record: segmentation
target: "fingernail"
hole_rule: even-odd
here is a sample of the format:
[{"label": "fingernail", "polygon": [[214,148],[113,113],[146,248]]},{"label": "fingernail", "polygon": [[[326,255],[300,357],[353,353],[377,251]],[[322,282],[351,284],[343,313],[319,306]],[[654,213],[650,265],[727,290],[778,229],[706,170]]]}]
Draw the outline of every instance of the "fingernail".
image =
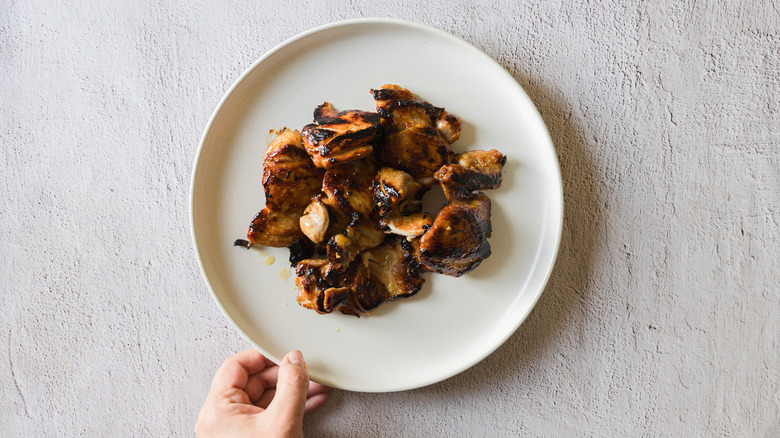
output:
[{"label": "fingernail", "polygon": [[297,350],[295,350],[287,354],[288,361],[290,364],[305,368],[305,364],[302,353]]}]

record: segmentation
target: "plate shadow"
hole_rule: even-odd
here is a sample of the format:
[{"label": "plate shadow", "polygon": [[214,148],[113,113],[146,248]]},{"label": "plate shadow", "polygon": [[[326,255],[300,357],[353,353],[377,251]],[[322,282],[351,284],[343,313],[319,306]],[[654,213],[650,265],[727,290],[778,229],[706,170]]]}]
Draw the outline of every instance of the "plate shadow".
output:
[{"label": "plate shadow", "polygon": [[421,397],[442,397],[444,392],[455,391],[459,392],[475,390],[476,383],[483,388],[521,373],[523,369],[533,367],[539,355],[552,341],[557,334],[565,331],[570,322],[572,314],[587,292],[594,254],[597,249],[597,238],[601,204],[595,171],[591,156],[591,145],[586,144],[584,129],[572,119],[568,104],[532,78],[515,75],[515,78],[524,89],[538,109],[550,133],[560,165],[563,183],[564,199],[564,219],[559,253],[549,281],[538,302],[529,316],[512,336],[492,354],[468,370],[442,382],[412,391]]}]

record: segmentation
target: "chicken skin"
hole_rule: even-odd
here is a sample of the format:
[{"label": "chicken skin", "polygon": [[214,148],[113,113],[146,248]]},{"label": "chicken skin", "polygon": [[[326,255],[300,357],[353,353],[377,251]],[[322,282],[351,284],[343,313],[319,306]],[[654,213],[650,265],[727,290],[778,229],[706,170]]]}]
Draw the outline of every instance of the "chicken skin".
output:
[{"label": "chicken skin", "polygon": [[283,131],[266,149],[263,162],[264,168],[262,183],[265,193],[266,205],[256,216],[251,223],[247,232],[247,237],[250,243],[274,247],[286,247],[304,236],[299,225],[299,219],[313,195],[319,192],[324,171],[315,166],[303,146],[301,135],[298,131]]},{"label": "chicken skin", "polygon": [[314,259],[300,261],[296,267],[296,284],[299,289],[297,301],[303,307],[312,309],[321,314],[330,313],[337,309],[342,313],[358,316],[368,314],[387,300],[387,290],[381,282],[371,275],[367,264],[362,260],[358,260],[351,264],[345,272],[335,272],[327,260]]},{"label": "chicken skin", "polygon": [[353,161],[370,155],[373,150],[373,142],[380,127],[380,116],[372,112],[353,110],[337,112],[330,103],[326,102],[316,108],[314,112],[314,123],[306,125],[302,131],[304,145],[314,164],[318,167],[327,169],[342,163]]}]

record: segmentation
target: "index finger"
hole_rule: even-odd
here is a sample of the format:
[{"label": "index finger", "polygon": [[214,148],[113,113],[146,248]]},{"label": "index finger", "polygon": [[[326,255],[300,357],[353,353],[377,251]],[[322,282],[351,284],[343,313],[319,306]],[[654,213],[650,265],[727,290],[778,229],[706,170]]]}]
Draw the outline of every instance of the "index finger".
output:
[{"label": "index finger", "polygon": [[216,373],[211,386],[211,391],[221,391],[232,388],[238,388],[243,390],[247,384],[249,376],[261,371],[268,366],[275,364],[257,351],[253,349],[249,349],[229,357],[225,360]]}]

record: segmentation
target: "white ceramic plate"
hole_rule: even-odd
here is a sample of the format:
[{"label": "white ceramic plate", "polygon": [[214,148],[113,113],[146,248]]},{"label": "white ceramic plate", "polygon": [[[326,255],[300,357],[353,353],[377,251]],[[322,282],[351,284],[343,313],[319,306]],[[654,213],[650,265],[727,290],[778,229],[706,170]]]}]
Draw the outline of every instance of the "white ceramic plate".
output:
[{"label": "white ceramic plate", "polygon": [[[312,379],[337,388],[371,392],[406,390],[438,382],[473,366],[500,346],[520,325],[537,301],[550,274],[558,249],[562,223],[562,187],[557,159],[547,131],[534,105],[511,75],[488,56],[462,40],[437,29],[404,21],[367,19],[341,22],[317,28],[286,41],[258,60],[234,84],[217,107],[205,131],[195,163],[191,191],[191,215],[193,239],[203,275],[219,306],[243,336],[273,361],[278,361],[290,350],[299,349],[305,354]],[[463,118],[462,138],[452,146],[455,151],[496,148],[508,156],[502,188],[487,192],[492,200],[492,255],[474,271],[460,278],[428,273],[422,290],[410,299],[384,304],[370,316],[359,318],[338,313],[322,315],[297,305],[293,274],[286,279],[287,249],[246,250],[231,246],[236,238],[244,238],[249,222],[265,203],[261,185],[262,161],[269,131],[285,127],[299,129],[311,121],[314,107],[327,100],[340,109],[374,109],[369,90],[386,83],[396,83]],[[269,256],[275,257],[275,264],[266,265]]]}]

